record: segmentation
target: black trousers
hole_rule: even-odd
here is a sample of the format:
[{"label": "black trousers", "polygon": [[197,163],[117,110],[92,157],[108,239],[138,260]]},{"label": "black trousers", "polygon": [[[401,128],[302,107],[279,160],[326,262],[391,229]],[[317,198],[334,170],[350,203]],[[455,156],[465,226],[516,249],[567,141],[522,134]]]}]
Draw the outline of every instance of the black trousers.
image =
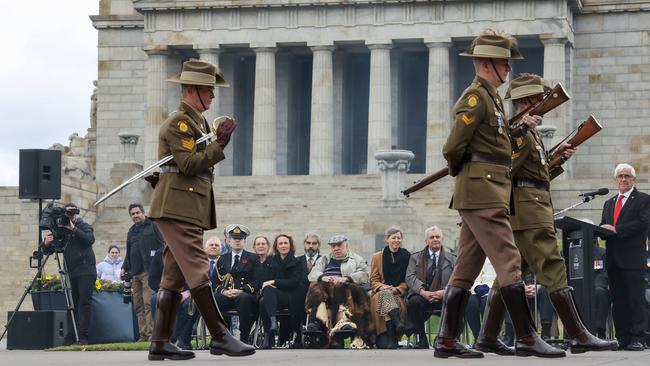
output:
[{"label": "black trousers", "polygon": [[424,322],[430,317],[430,313],[426,313],[424,312],[440,311],[442,307],[442,301],[434,302],[432,303],[425,299],[419,295],[414,295],[407,299],[407,314],[412,325],[413,325],[413,334],[425,334]]},{"label": "black trousers", "polygon": [[480,296],[476,294],[472,294],[469,299],[465,314],[466,320],[470,328],[475,339],[477,339],[480,331],[482,315],[483,315],[486,307],[487,296]]},{"label": "black trousers", "polygon": [[618,267],[612,261],[607,264],[611,296],[613,305],[612,310],[617,339],[623,346],[633,342],[639,342],[643,343],[645,340],[645,330],[647,322],[647,313],[645,301],[645,279],[643,270],[637,270],[625,269]]},{"label": "black trousers", "polygon": [[[79,339],[80,340],[87,340],[91,314],[92,294],[95,289],[95,284],[96,276],[92,275],[85,275],[80,277],[70,278],[71,288],[71,293],[74,306],[75,318]],[[74,332],[69,312],[68,315],[68,331],[65,338],[70,341],[75,340]]]},{"label": "black trousers", "polygon": [[609,316],[609,313],[611,305],[610,294],[608,288],[596,287],[594,292],[595,298],[595,317],[591,319],[593,320],[593,325],[595,329],[606,329],[607,320]]},{"label": "black trousers", "polygon": [[257,317],[257,306],[256,296],[248,293],[243,293],[239,296],[235,298],[229,298],[222,294],[218,293],[215,297],[217,303],[220,311],[236,310],[239,316],[240,328],[240,339],[247,341],[253,324]]},{"label": "black trousers", "polygon": [[295,291],[292,292],[278,289],[270,286],[268,286],[263,289],[259,307],[265,331],[268,331],[270,326],[270,316],[276,316],[277,310],[288,309],[290,314],[289,327],[290,330],[298,330],[300,324],[305,315],[304,306],[304,300],[301,305],[298,299],[299,294]]}]

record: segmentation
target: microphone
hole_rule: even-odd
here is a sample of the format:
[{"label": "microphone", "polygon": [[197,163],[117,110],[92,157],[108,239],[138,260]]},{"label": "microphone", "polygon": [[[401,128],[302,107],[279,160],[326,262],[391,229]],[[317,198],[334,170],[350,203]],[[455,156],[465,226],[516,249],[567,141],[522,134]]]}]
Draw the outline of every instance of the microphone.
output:
[{"label": "microphone", "polygon": [[582,193],[579,194],[580,197],[593,197],[597,195],[606,195],[609,193],[609,189],[607,188],[601,188],[596,191],[594,191]]}]

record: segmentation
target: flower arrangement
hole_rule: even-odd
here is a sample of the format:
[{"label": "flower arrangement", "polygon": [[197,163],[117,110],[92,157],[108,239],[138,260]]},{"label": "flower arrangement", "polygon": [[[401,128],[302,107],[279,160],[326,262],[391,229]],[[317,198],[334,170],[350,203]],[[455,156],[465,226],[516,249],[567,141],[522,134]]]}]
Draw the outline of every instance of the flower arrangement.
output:
[{"label": "flower arrangement", "polygon": [[101,292],[122,292],[124,287],[124,285],[122,281],[107,283],[102,283],[97,280],[96,285],[96,289],[97,287],[97,282],[99,282],[100,288],[96,291]]},{"label": "flower arrangement", "polygon": [[43,275],[39,278],[36,278],[32,284],[31,292],[50,291],[57,291],[62,289],[62,285],[60,277],[57,275]]}]

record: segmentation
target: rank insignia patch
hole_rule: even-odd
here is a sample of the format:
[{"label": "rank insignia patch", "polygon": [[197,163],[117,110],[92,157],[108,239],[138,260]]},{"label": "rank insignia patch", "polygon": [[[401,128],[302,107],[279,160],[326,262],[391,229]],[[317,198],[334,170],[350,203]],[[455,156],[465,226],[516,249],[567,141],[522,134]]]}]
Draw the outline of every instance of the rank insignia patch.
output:
[{"label": "rank insignia patch", "polygon": [[462,117],[463,122],[467,125],[468,125],[472,124],[475,120],[475,118],[474,116],[470,117],[464,114]]},{"label": "rank insignia patch", "polygon": [[189,138],[191,139],[181,139],[181,145],[186,149],[191,150],[194,148],[195,144],[195,142],[193,138]]},{"label": "rank insignia patch", "polygon": [[521,147],[524,142],[522,137],[519,137],[515,139],[516,143],[518,147]]},{"label": "rank insignia patch", "polygon": [[182,120],[178,122],[178,126],[180,131],[183,132],[187,132],[188,130],[188,126],[186,122]]},{"label": "rank insignia patch", "polygon": [[478,97],[475,95],[474,94],[470,94],[467,99],[467,104],[471,107],[475,107],[478,103]]}]

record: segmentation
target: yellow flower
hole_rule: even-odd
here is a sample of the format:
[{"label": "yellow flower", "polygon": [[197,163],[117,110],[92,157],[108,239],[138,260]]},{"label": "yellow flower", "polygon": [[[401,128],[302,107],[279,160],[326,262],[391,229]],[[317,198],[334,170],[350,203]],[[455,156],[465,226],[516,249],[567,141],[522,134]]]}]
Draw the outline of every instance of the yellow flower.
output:
[{"label": "yellow flower", "polygon": [[102,284],[100,280],[98,279],[96,279],[95,286],[96,290],[100,290],[102,286]]}]

